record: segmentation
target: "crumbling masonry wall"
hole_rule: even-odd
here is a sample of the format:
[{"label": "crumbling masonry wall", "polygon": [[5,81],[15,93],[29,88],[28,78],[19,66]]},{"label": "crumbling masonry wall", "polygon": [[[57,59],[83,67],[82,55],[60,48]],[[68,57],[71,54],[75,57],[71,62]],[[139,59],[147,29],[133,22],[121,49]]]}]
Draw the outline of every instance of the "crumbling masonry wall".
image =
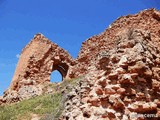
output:
[{"label": "crumbling masonry wall", "polygon": [[114,22],[102,33],[92,37],[82,43],[82,47],[76,60],[73,59],[67,52],[50,41],[41,34],[37,34],[34,38],[23,50],[20,57],[11,85],[2,98],[0,96],[0,104],[15,102],[35,96],[40,95],[44,92],[43,86],[50,81],[50,75],[52,71],[57,70],[62,74],[63,78],[76,78],[74,77],[85,75],[83,79],[79,82],[77,86],[73,87],[71,92],[65,96],[68,96],[65,102],[65,109],[62,115],[62,119],[73,119],[77,120],[82,119],[114,119],[118,120],[125,119],[131,119],[129,114],[142,114],[151,113],[160,116],[160,46],[160,12],[154,9],[149,9],[139,12],[138,14],[125,16],[119,18]]},{"label": "crumbling masonry wall", "polygon": [[17,67],[10,86],[8,90],[6,91],[5,92],[4,97],[4,101],[12,102],[17,101],[20,99],[24,99],[32,97],[36,95],[40,95],[43,91],[42,88],[43,84],[50,82],[50,77],[51,73],[55,70],[58,70],[61,74],[63,79],[71,77],[69,76],[70,70],[75,63],[75,62],[69,54],[69,53],[55,44],[50,41],[41,34],[36,34],[38,35],[35,35],[32,41],[23,49],[18,62]]},{"label": "crumbling masonry wall", "polygon": [[46,38],[41,34],[37,34],[34,38],[23,50],[20,57],[14,76],[12,80],[11,87],[11,89],[16,90],[14,89],[19,89],[23,83],[23,81],[28,81],[29,79],[37,84],[46,82],[50,81],[50,76],[52,71],[57,70],[62,74],[63,79],[67,77],[67,74],[71,66],[73,66],[75,63],[71,56],[69,55],[67,51],[64,50],[57,45],[53,43]]}]

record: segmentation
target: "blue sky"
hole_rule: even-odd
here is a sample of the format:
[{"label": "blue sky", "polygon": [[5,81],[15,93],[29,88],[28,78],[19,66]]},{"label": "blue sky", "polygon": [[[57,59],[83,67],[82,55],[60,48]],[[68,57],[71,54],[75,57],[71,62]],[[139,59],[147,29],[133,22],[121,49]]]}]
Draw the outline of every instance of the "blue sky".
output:
[{"label": "blue sky", "polygon": [[[22,48],[33,38],[34,34],[39,33],[39,32],[43,34],[48,38],[62,47],[67,50],[75,59],[79,51],[82,42],[91,36],[101,33],[105,29],[115,20],[120,16],[124,15],[137,13],[138,11],[143,10],[147,8],[154,8],[160,9],[160,4],[159,0],[78,0],[18,0],[0,0],[0,95],[2,95],[3,91],[8,88],[12,79],[18,60],[18,56],[21,52]],[[61,79],[61,75],[60,77],[57,73],[56,75],[55,75],[57,79]]]}]

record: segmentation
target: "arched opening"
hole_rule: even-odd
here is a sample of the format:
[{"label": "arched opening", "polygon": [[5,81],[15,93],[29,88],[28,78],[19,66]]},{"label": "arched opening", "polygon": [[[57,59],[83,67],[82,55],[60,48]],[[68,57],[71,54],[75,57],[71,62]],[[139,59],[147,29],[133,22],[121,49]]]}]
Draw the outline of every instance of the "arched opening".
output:
[{"label": "arched opening", "polygon": [[63,79],[61,74],[58,70],[54,70],[51,74],[50,78],[50,82],[55,82],[53,83],[61,82]]},{"label": "arched opening", "polygon": [[55,70],[59,72],[61,74],[62,80],[61,78],[62,82],[65,77],[66,77],[69,67],[68,65],[64,63],[59,63],[61,64],[57,64],[53,65],[53,67],[52,71],[56,71]]}]

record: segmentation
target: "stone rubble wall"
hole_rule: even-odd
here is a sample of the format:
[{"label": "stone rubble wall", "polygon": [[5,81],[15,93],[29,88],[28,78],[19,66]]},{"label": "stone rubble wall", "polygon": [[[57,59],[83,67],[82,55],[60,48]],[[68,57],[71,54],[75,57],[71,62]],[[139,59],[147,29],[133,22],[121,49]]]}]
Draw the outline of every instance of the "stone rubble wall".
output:
[{"label": "stone rubble wall", "polygon": [[[43,34],[38,34],[36,35],[35,35],[32,41],[23,49],[18,62],[10,87],[4,92],[3,101],[8,103],[30,98],[39,95],[41,95],[43,92],[44,85],[50,82],[50,77],[51,73],[55,70],[59,70],[59,71],[62,75],[63,79],[70,77],[68,75],[70,70],[74,64],[76,64],[75,60],[68,54],[68,52],[61,48],[57,45],[53,43],[42,35]],[[64,68],[62,70],[61,66],[62,67]]]},{"label": "stone rubble wall", "polygon": [[[108,51],[104,51],[100,53],[96,63],[90,67],[89,72],[84,79],[80,81],[79,86],[71,91],[69,95],[68,100],[65,104],[65,108],[62,119],[73,120],[107,120],[111,119],[122,120],[136,120],[136,114],[152,114],[160,116],[160,48],[159,48],[151,42],[151,38],[150,33],[139,29],[129,29],[120,32],[117,36],[118,39],[115,39],[118,41],[116,47]],[[141,117],[142,120],[147,118]]]},{"label": "stone rubble wall", "polygon": [[140,12],[134,15],[131,15],[123,16],[119,18],[108,27],[105,31],[88,39],[82,43],[82,46],[77,59],[78,64],[73,68],[73,71],[77,71],[79,72],[74,72],[75,76],[77,76],[88,73],[88,69],[91,65],[91,64],[96,62],[96,59],[95,59],[99,53],[105,50],[109,50],[114,48],[115,46],[116,48],[116,36],[119,32],[124,30],[125,29],[130,29],[134,28],[138,29],[142,29],[146,31],[150,31],[150,35],[152,39],[153,44],[160,46],[159,38],[160,36],[160,12],[154,9],[149,9]]},{"label": "stone rubble wall", "polygon": [[[0,99],[0,104],[7,102],[7,103],[14,102],[42,94],[44,84],[50,82],[50,75],[53,70],[58,69],[64,78],[75,78],[79,76],[85,76],[72,90],[67,96],[65,104],[65,108],[61,118],[63,120],[106,120],[111,119],[122,120],[136,120],[139,118],[134,118],[130,115],[145,114],[149,114],[160,115],[160,11],[153,9],[149,9],[140,12],[134,15],[129,15],[120,17],[114,22],[103,32],[88,39],[83,43],[80,51],[76,60],[75,60],[64,50],[40,34],[36,35],[32,41],[24,48],[21,55],[11,84],[9,88]],[[142,116],[142,120],[147,119]],[[62,66],[64,70],[61,69]]]}]

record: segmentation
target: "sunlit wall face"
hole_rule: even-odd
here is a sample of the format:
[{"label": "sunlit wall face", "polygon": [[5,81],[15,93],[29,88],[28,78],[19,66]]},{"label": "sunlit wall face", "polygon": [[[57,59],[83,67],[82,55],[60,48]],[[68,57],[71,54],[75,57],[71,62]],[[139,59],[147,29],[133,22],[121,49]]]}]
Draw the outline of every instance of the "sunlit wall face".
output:
[{"label": "sunlit wall face", "polygon": [[35,34],[39,32],[43,34],[53,42],[58,44],[58,45],[66,50],[75,58],[78,54],[81,47],[81,43],[91,36],[98,34],[105,30],[109,25],[119,17],[123,15],[134,14],[142,10],[149,8],[155,8],[160,9],[160,0],[82,0],[78,1],[72,0],[63,0],[63,5],[61,0],[46,0],[48,1],[40,0],[0,0],[0,53],[0,96],[8,88],[11,82],[18,60],[17,58],[24,46],[28,44]]}]

